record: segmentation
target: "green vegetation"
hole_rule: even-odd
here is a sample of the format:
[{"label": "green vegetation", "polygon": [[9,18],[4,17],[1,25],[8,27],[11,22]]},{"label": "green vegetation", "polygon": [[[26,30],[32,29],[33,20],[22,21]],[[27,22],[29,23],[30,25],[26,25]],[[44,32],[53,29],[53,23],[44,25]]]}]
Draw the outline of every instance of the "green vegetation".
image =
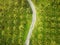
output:
[{"label": "green vegetation", "polygon": [[29,2],[22,0],[17,1],[19,0],[8,0],[10,1],[6,0],[0,0],[0,45],[23,45],[27,36],[27,35],[29,28],[29,27],[31,23],[32,17],[31,13],[32,15],[31,9],[29,5],[30,4],[26,4]]},{"label": "green vegetation", "polygon": [[36,5],[37,13],[37,18],[36,25],[31,38],[30,45],[60,45],[60,0],[33,0],[34,4]]},{"label": "green vegetation", "polygon": [[[26,37],[28,33],[30,24],[31,24],[32,16],[32,12],[30,7],[27,1],[28,0],[0,0],[0,45],[24,45]],[[36,10],[37,14],[37,19],[35,27],[33,31],[32,36],[30,41],[30,45],[60,45],[60,0],[32,0],[35,5],[37,12]]]}]

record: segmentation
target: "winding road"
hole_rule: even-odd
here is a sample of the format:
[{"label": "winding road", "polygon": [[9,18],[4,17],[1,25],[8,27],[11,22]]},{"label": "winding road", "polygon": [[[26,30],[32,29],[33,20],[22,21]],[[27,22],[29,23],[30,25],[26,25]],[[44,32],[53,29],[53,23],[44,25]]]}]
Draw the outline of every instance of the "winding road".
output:
[{"label": "winding road", "polygon": [[29,45],[31,34],[32,36],[32,31],[33,31],[36,20],[36,12],[35,7],[32,1],[31,0],[27,0],[30,5],[31,8],[33,13],[32,16],[32,23],[31,23],[29,31],[25,42],[25,45]]}]

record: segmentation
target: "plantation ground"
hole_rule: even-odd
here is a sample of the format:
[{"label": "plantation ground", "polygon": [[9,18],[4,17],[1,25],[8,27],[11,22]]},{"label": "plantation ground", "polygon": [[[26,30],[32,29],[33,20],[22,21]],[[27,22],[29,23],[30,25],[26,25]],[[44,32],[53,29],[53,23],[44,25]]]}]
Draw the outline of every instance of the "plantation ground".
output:
[{"label": "plantation ground", "polygon": [[6,0],[0,0],[0,45],[23,45],[27,36],[27,35],[29,28],[29,27],[31,23],[32,17],[31,13],[32,14],[30,7],[27,3],[27,1],[21,0],[17,1],[19,0],[8,0],[10,1]]},{"label": "plantation ground", "polygon": [[[28,33],[30,24],[31,24],[32,16],[32,12],[30,7],[27,1],[28,0],[8,0],[10,1],[6,0],[0,0],[0,45],[23,45],[25,42],[26,37]],[[60,0],[32,0],[35,5],[37,12],[36,10],[37,14],[37,19],[34,30],[33,31],[32,36],[30,41],[30,45],[60,45]]]}]

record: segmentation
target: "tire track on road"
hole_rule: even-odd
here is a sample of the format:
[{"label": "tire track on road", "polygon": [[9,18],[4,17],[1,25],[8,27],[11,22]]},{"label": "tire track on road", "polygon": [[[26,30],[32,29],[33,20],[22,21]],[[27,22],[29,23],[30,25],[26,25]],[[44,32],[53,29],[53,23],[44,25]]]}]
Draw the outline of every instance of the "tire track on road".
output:
[{"label": "tire track on road", "polygon": [[31,23],[29,31],[25,42],[25,45],[29,45],[31,34],[32,36],[32,31],[33,31],[36,20],[36,10],[34,5],[32,1],[31,0],[27,0],[30,5],[31,8],[33,13],[32,16],[32,23]]}]

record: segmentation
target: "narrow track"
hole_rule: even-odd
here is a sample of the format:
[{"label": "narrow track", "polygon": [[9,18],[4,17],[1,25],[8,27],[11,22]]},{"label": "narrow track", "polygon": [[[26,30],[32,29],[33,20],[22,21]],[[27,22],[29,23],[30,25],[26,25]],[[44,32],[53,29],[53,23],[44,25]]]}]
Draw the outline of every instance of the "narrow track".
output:
[{"label": "narrow track", "polygon": [[25,42],[25,45],[29,45],[30,38],[32,34],[32,30],[33,31],[36,20],[36,12],[35,7],[32,1],[31,0],[27,0],[30,5],[31,8],[33,13],[32,16],[32,23],[31,23],[29,31]]}]

